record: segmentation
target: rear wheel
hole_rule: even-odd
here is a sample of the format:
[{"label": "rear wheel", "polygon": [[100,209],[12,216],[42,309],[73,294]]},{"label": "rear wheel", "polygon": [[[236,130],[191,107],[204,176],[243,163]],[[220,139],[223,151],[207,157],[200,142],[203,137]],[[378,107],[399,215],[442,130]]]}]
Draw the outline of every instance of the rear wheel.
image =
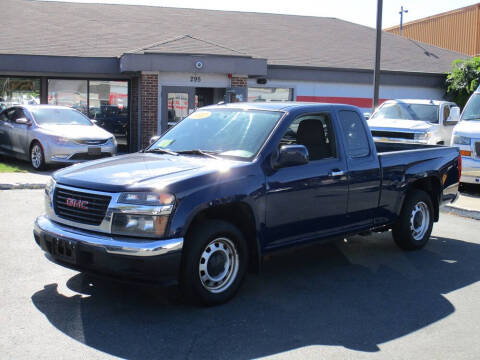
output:
[{"label": "rear wheel", "polygon": [[45,168],[45,159],[43,149],[39,142],[34,142],[30,150],[30,158],[32,166],[35,170],[41,170]]},{"label": "rear wheel", "polygon": [[433,205],[430,197],[426,192],[419,190],[413,190],[408,196],[405,201],[403,208],[399,217],[392,229],[393,239],[400,248],[407,250],[414,250],[422,248],[428,242],[433,226]]},{"label": "rear wheel", "polygon": [[184,296],[188,301],[210,305],[215,305],[228,301],[238,290],[244,278],[248,262],[248,256],[247,245],[243,235],[236,227],[227,222],[219,220],[208,220],[197,225],[190,231],[185,244],[180,283],[180,287]]}]

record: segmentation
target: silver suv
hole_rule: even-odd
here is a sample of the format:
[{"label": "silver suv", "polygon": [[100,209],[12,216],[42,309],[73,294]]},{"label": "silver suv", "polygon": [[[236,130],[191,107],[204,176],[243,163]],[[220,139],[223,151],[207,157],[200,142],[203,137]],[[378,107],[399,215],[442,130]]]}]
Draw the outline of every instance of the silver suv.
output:
[{"label": "silver suv", "polygon": [[117,143],[114,135],[99,127],[94,122],[77,110],[68,107],[45,105],[18,105],[6,109],[0,113],[0,154],[11,156],[21,159],[30,161],[34,169],[39,170],[50,164],[66,164],[112,156],[116,154]]}]

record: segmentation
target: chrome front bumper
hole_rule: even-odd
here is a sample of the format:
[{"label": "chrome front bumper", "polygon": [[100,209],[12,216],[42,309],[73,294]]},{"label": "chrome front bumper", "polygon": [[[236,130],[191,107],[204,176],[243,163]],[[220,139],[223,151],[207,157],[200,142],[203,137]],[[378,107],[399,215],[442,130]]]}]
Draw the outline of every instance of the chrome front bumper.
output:
[{"label": "chrome front bumper", "polygon": [[[84,161],[88,161],[88,153],[90,145],[72,143],[66,144],[57,144],[50,142],[44,146],[45,154],[45,161],[48,163],[68,163],[72,164]],[[90,160],[102,157],[114,156],[117,151],[116,146],[112,143],[108,142],[103,144],[92,146],[100,149],[100,154],[96,156],[92,156]],[[75,159],[76,154],[81,154],[85,156],[85,159]]]},{"label": "chrome front bumper", "polygon": [[73,228],[61,225],[52,221],[45,216],[41,216],[36,219],[34,226],[34,234],[39,237],[47,235],[56,239],[61,239],[76,244],[81,244],[101,250],[108,254],[142,257],[149,257],[165,255],[182,251],[183,244],[183,238],[155,240],[136,239],[123,237],[117,237]]},{"label": "chrome front bumper", "polygon": [[468,183],[476,184],[480,184],[480,159],[474,159],[470,157],[462,157],[462,169],[461,182]]}]

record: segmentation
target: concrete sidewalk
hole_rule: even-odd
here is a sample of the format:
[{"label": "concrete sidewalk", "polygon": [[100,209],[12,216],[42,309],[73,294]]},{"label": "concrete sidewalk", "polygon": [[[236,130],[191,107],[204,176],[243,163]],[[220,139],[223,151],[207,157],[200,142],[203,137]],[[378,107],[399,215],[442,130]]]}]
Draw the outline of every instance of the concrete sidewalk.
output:
[{"label": "concrete sidewalk", "polygon": [[457,201],[452,204],[444,205],[441,209],[441,211],[475,219],[480,220],[480,196],[466,193],[461,193],[461,194]]},{"label": "concrete sidewalk", "polygon": [[46,172],[30,173],[13,172],[11,173],[0,173],[0,190],[21,189],[40,189],[44,188],[53,171],[44,171]]}]

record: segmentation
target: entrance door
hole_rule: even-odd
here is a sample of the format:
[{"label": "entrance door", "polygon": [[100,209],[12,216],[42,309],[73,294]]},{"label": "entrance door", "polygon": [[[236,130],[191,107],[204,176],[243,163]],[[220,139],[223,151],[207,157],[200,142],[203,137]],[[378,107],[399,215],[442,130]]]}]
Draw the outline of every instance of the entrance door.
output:
[{"label": "entrance door", "polygon": [[174,125],[179,121],[188,116],[195,108],[195,88],[191,87],[178,87],[168,86],[162,88],[162,132]]}]

